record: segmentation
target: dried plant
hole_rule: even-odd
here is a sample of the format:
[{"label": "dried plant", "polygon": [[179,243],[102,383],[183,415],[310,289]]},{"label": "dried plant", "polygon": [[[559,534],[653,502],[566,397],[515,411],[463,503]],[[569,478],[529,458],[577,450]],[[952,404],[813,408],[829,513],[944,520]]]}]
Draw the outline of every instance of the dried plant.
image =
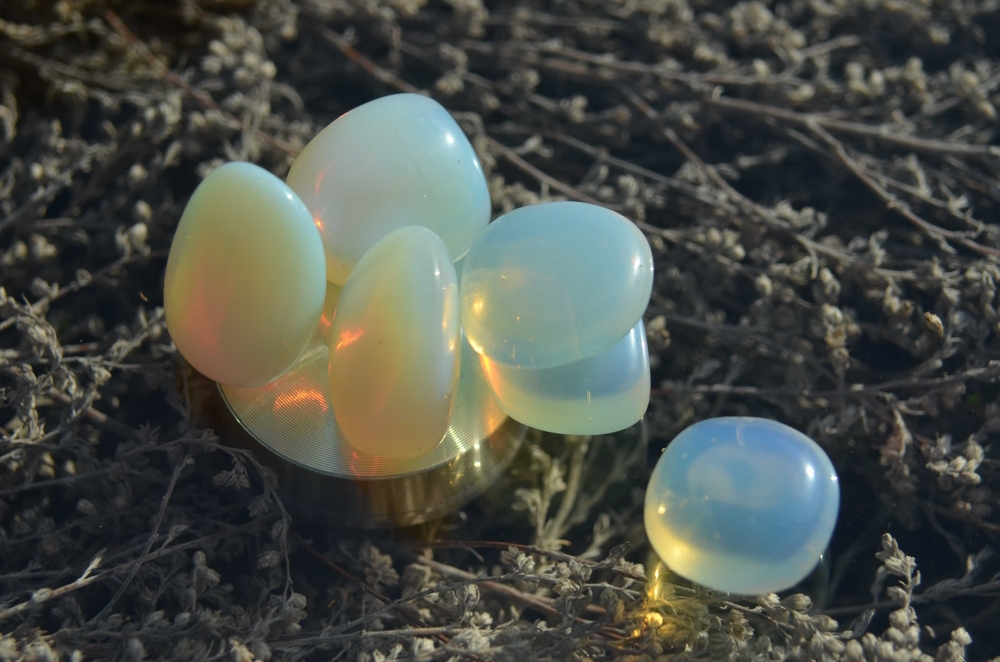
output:
[{"label": "dried plant", "polygon": [[[126,2],[120,0],[4,0],[0,16],[0,660],[114,659],[499,659],[959,660],[1000,655],[1000,585],[996,573],[1000,348],[1000,150],[997,146],[1000,6],[993,0],[720,1],[716,0],[177,0]],[[201,428],[199,391],[181,373],[162,318],[162,271],[174,227],[198,180],[227,159],[250,159],[282,176],[303,144],[336,115],[373,97],[401,90],[431,94],[454,113],[480,153],[497,213],[543,200],[572,199],[605,205],[634,219],[653,245],[658,275],[646,321],[655,383],[647,424],[653,451],[694,420],[726,414],[770,416],[802,429],[826,448],[841,473],[844,500],[840,525],[823,572],[802,593],[745,600],[690,587],[646,556],[641,495],[649,470],[645,444],[632,433],[599,439],[532,437],[500,489],[517,495],[513,505],[487,495],[447,522],[398,535],[316,530],[285,511],[274,476],[253,455]],[[900,544],[922,561],[927,582]]]}]

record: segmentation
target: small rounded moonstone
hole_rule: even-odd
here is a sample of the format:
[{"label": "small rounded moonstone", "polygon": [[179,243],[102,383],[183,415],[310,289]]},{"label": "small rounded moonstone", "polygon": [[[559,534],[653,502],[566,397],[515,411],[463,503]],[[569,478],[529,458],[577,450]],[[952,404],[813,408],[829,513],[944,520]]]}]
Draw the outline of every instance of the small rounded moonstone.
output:
[{"label": "small rounded moonstone", "polygon": [[424,227],[413,226],[399,229],[383,238],[361,258],[340,294],[330,339],[330,391],[334,414],[346,439],[355,447],[369,454],[395,458],[417,457],[436,448],[448,430],[459,373],[460,339],[457,278],[445,244],[432,232]]},{"label": "small rounded moonstone", "polygon": [[479,358],[485,375],[502,409],[512,418],[530,427],[559,434],[591,435],[606,434],[624,429],[636,423],[646,411],[650,395],[650,375],[648,351],[644,327],[641,320],[614,346],[592,357],[558,367],[542,369],[510,367],[490,362],[484,355]]},{"label": "small rounded moonstone", "polygon": [[232,162],[220,166],[201,182],[188,202],[175,233],[167,263],[164,290],[166,325],[179,352],[197,371],[220,383],[239,386],[258,386],[272,381],[292,365],[317,327],[325,299],[325,260],[321,239],[304,204],[286,184],[266,170],[247,162]]},{"label": "small rounded moonstone", "polygon": [[623,216],[599,206],[575,202],[554,202],[527,206],[508,213],[491,223],[477,240],[463,261],[461,288],[462,325],[471,345],[491,362],[514,367],[551,368],[591,357],[618,343],[641,318],[647,306],[652,287],[653,265],[649,244],[635,225]]},{"label": "small rounded moonstone", "polygon": [[425,226],[440,236],[454,261],[464,255],[488,222],[491,214],[491,201],[482,168],[471,144],[447,110],[433,99],[415,94],[399,94],[379,98],[345,113],[313,138],[293,162],[287,180],[309,208],[322,235],[327,255],[327,276],[333,283],[344,284],[357,260],[380,239],[398,228],[413,225]]},{"label": "small rounded moonstone", "polygon": [[748,595],[768,594],[794,586],[812,571],[829,543],[836,523],[840,498],[838,478],[831,461],[819,445],[791,427],[762,418],[726,417],[705,420],[685,429],[667,447],[653,471],[646,493],[644,520],[649,541],[664,563],[684,578],[716,590]]}]

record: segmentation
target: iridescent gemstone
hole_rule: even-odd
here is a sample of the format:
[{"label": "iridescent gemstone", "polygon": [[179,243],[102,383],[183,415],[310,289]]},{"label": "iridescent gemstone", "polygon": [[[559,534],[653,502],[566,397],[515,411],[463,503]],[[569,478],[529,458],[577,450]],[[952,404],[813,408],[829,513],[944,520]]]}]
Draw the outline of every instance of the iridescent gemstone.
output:
[{"label": "iridescent gemstone", "polygon": [[448,430],[459,373],[460,333],[457,278],[445,244],[431,231],[417,225],[396,230],[379,241],[359,260],[340,294],[330,337],[329,375],[331,400],[336,420],[346,439],[355,447],[371,455],[397,458],[416,457],[434,449]]},{"label": "iridescent gemstone", "polygon": [[830,459],[819,445],[797,430],[770,420],[746,417],[729,417],[704,420],[683,430],[667,447],[653,471],[647,489],[645,503],[645,528],[651,544],[664,563],[684,578],[717,590],[749,595],[765,594],[793,587],[813,570],[826,548],[834,531],[839,505],[839,480]]},{"label": "iridescent gemstone", "polygon": [[347,112],[314,137],[293,162],[286,180],[307,205],[322,235],[327,255],[327,277],[334,282],[342,285],[361,256],[380,239],[400,227],[418,225],[431,229],[442,239],[454,261],[464,255],[490,219],[491,207],[489,192],[480,163],[471,144],[447,110],[434,100],[418,94],[400,94],[379,98]]},{"label": "iridescent gemstone", "polygon": [[573,202],[551,202],[520,208],[498,218],[479,237],[463,261],[461,287],[462,324],[471,346],[493,363],[515,367],[550,368],[589,358],[617,344],[641,318],[651,294],[653,266],[649,243],[632,222],[617,213],[595,205]]},{"label": "iridescent gemstone", "polygon": [[201,182],[189,200],[177,228],[167,262],[164,290],[166,323],[178,352],[198,371],[221,384],[253,386],[269,383],[292,365],[317,327],[325,298],[325,259],[320,236],[305,205],[285,183],[269,172],[251,163],[231,162],[217,168]]},{"label": "iridescent gemstone", "polygon": [[650,376],[648,352],[644,326],[641,320],[616,344],[597,355],[572,363],[552,368],[519,368],[491,362],[483,355],[480,360],[485,375],[503,410],[512,418],[531,427],[552,433],[586,435],[605,434],[621,430],[635,424],[647,410],[650,394]]}]

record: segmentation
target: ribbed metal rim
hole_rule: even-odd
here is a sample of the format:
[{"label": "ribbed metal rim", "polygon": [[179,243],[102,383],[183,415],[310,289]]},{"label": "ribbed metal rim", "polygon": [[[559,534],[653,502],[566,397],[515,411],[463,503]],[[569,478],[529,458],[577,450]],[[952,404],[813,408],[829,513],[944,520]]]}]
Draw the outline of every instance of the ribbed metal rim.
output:
[{"label": "ribbed metal rim", "polygon": [[328,389],[328,346],[319,330],[291,369],[270,384],[252,388],[218,385],[223,399],[235,418],[254,439],[280,457],[297,465],[325,475],[363,480],[393,477],[418,473],[445,465],[471,450],[494,433],[507,419],[483,376],[477,355],[463,338],[459,385],[450,427],[443,441],[432,451],[424,456],[406,459],[385,458],[365,453],[353,447],[346,439],[337,424]]}]

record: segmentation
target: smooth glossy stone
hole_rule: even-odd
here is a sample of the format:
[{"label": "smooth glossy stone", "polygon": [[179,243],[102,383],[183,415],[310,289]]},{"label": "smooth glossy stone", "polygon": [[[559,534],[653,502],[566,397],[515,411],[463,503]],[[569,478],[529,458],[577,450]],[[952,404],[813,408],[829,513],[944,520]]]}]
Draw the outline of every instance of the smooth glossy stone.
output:
[{"label": "smooth glossy stone", "polygon": [[512,418],[530,427],[559,434],[591,435],[606,434],[624,429],[636,423],[646,411],[650,396],[650,375],[648,351],[644,326],[641,320],[617,344],[595,356],[562,366],[541,369],[512,367],[492,362],[482,355],[480,361],[483,371],[502,409]]},{"label": "smooth glossy stone", "polygon": [[327,281],[326,295],[317,330],[317,336],[322,345],[329,345],[329,341],[340,295],[343,286]]},{"label": "smooth glossy stone", "polygon": [[368,454],[394,458],[416,457],[435,449],[448,430],[459,373],[460,343],[457,278],[445,244],[432,232],[424,227],[413,226],[394,231],[374,245],[359,261],[340,294],[330,339],[329,373],[331,400],[336,420],[349,443]]},{"label": "smooth glossy stone", "polygon": [[327,276],[333,282],[343,284],[360,257],[380,239],[398,228],[415,224],[431,229],[442,239],[454,261],[464,255],[488,222],[491,214],[490,197],[482,168],[471,144],[447,110],[433,99],[415,94],[399,94],[380,98],[349,111],[321,131],[293,161],[287,180],[313,214],[314,221],[321,231],[327,253]]},{"label": "smooth glossy stone", "polygon": [[220,166],[201,182],[188,202],[175,233],[167,263],[164,290],[166,323],[178,351],[195,369],[211,379],[227,385],[254,386],[270,382],[291,366],[317,327],[326,294],[325,260],[321,239],[304,204],[286,184],[266,170],[247,162],[232,162]]},{"label": "smooth glossy stone", "polygon": [[835,527],[840,497],[838,478],[831,461],[821,447],[801,433],[785,425],[765,419],[745,417],[707,419],[684,430],[667,447],[653,471],[646,493],[644,520],[647,535],[655,551],[672,570],[687,579],[717,590],[749,595],[767,594],[794,586],[811,572],[825,551]]},{"label": "smooth glossy stone", "polygon": [[621,215],[598,206],[575,202],[552,202],[523,207],[502,216],[489,225],[465,257],[461,285],[461,310],[463,327],[471,345],[492,363],[513,366],[549,368],[575,362],[595,355],[615,345],[639,321],[649,301],[654,267],[648,242],[635,225]]}]

